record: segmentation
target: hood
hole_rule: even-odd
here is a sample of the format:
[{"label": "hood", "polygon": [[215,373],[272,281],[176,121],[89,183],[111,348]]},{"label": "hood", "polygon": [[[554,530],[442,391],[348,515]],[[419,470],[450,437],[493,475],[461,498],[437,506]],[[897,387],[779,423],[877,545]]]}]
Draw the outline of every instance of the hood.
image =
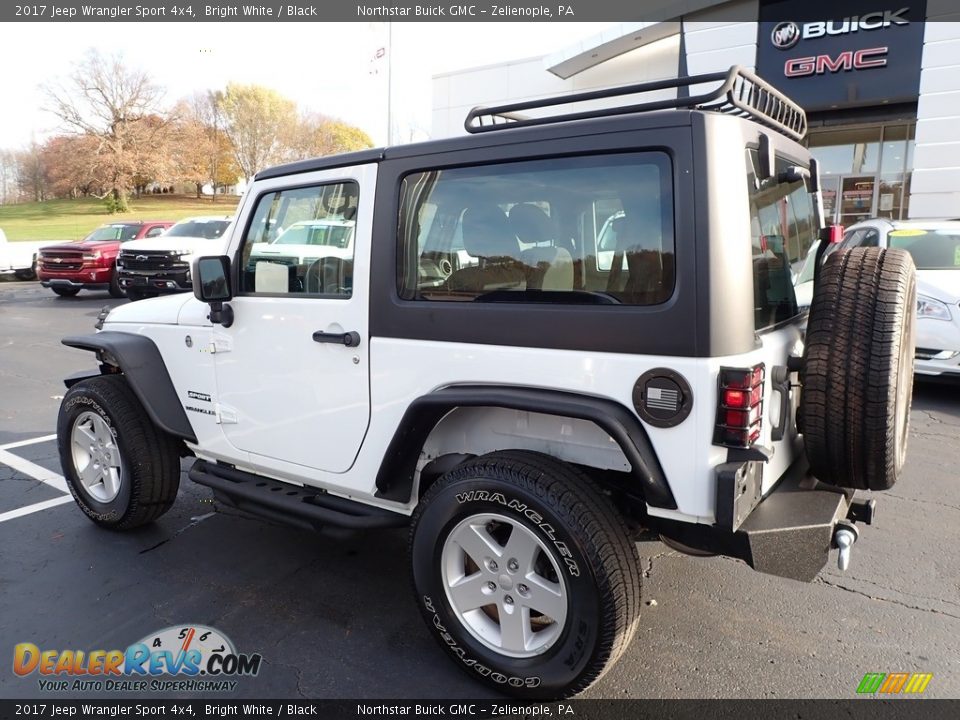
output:
[{"label": "hood", "polygon": [[177,324],[181,308],[188,302],[194,299],[192,293],[178,293],[141,300],[137,302],[120,305],[111,310],[105,321],[104,329],[108,330],[111,323],[175,324]]},{"label": "hood", "polygon": [[121,244],[119,241],[107,241],[91,242],[78,241],[48,245],[44,245],[40,251],[79,251],[84,252],[98,250],[102,252],[117,250]]},{"label": "hood", "polygon": [[949,305],[960,303],[960,268],[956,269],[936,270],[917,270],[917,294],[925,295],[941,301]]},{"label": "hood", "polygon": [[221,253],[228,239],[225,232],[223,236],[213,239],[186,236],[178,237],[171,237],[161,236],[137,240],[133,240],[123,243],[122,252],[151,251],[161,251],[165,252],[174,251],[192,254],[196,253],[212,255]]}]

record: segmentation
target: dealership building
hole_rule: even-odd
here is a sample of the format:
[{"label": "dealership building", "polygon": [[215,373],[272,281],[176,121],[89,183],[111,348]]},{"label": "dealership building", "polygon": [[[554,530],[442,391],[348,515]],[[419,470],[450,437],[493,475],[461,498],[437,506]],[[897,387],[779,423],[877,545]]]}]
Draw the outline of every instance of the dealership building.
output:
[{"label": "dealership building", "polygon": [[[685,14],[658,22],[625,23],[546,56],[522,59],[433,77],[433,137],[463,134],[465,114],[474,106],[538,98],[555,94],[723,71],[734,65],[746,66],[796,100],[808,112],[809,132],[804,141],[820,163],[826,219],[846,225],[871,216],[894,218],[960,218],[960,5],[954,0],[832,0],[756,0],[733,2],[677,0],[651,3],[665,18],[673,6]],[[651,100],[676,95],[676,89],[652,93]],[[708,88],[693,86],[691,95]]]}]

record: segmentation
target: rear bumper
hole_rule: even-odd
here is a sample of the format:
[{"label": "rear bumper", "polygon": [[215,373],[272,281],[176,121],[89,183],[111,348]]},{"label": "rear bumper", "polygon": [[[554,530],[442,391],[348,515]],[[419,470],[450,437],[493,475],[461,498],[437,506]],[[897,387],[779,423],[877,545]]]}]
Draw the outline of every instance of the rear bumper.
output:
[{"label": "rear bumper", "polygon": [[[718,523],[712,526],[672,522],[657,522],[656,527],[668,540],[696,551],[735,557],[761,572],[808,582],[813,580],[828,562],[838,526],[849,525],[859,521],[871,524],[876,504],[855,501],[853,491],[822,484],[811,475],[805,458],[801,456],[770,493],[756,503],[750,475],[749,466],[756,463],[742,463],[743,471],[737,472],[728,464],[718,469]],[[736,489],[733,493],[723,490],[725,482],[732,482]],[[729,501],[735,506],[724,514],[720,506]]]}]

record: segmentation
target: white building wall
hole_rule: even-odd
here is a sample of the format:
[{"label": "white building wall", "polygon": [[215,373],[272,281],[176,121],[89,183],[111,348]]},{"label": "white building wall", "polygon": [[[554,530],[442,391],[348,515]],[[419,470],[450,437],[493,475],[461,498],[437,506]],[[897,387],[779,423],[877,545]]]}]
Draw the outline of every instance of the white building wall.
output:
[{"label": "white building wall", "polygon": [[909,214],[911,218],[960,217],[960,21],[960,9],[955,0],[928,0],[928,21],[925,29],[915,147],[910,192]]},{"label": "white building wall", "polygon": [[[758,22],[731,21],[729,17],[757,17],[759,10],[757,0],[748,1],[728,4],[718,8],[713,8],[688,16],[683,22],[686,50],[687,70],[690,75],[727,71],[732,65],[740,65],[752,71],[756,68]],[[715,85],[696,85],[691,87],[691,95],[711,90]]]}]

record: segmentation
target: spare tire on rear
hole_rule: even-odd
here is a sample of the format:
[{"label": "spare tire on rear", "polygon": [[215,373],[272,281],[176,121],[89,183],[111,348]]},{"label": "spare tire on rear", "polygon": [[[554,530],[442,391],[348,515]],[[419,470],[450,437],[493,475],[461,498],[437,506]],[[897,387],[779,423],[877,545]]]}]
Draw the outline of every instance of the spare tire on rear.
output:
[{"label": "spare tire on rear", "polygon": [[891,488],[900,476],[906,453],[913,380],[914,332],[916,309],[916,272],[911,256],[906,251],[875,248],[858,248],[829,255],[821,269],[810,311],[801,373],[802,390],[799,419],[812,472],[821,481],[849,489],[882,490]]}]

